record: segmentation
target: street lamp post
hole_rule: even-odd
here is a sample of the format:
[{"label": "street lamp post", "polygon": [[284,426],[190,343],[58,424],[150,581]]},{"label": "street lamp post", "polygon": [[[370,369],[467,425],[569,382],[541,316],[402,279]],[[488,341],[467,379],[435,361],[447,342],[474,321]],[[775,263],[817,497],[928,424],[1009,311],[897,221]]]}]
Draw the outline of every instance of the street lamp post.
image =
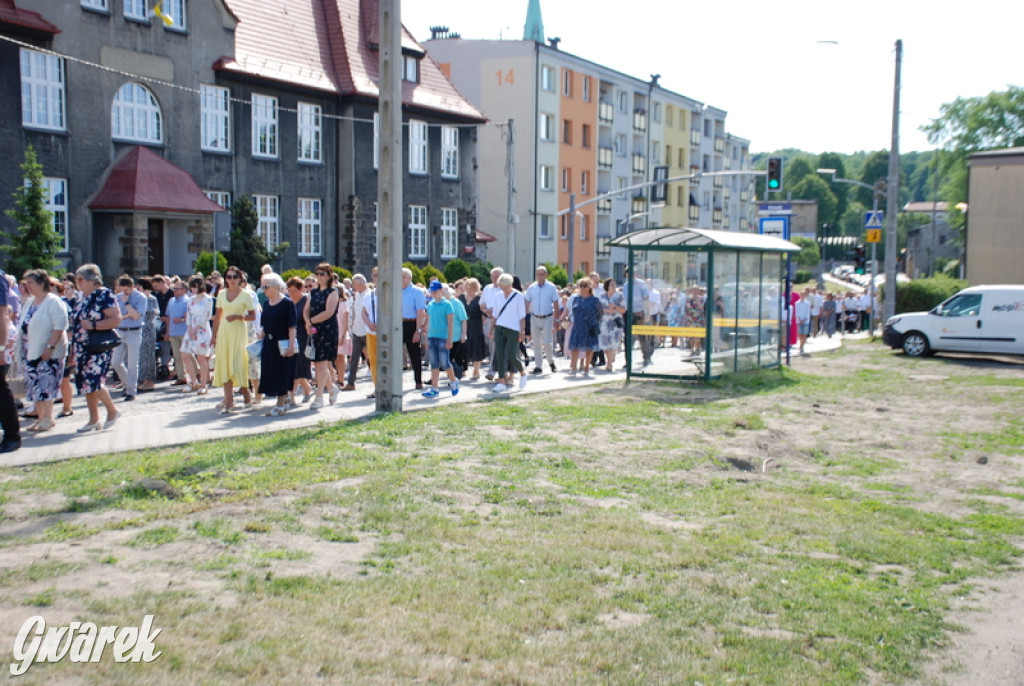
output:
[{"label": "street lamp post", "polygon": [[[855,180],[836,177],[837,170],[830,168],[818,168],[818,173],[831,175],[833,182],[845,183],[863,188],[872,191],[872,212],[877,214],[879,196],[887,196],[885,179],[880,179],[873,185]],[[874,332],[875,307],[874,306],[876,285],[875,278],[878,272],[876,254],[877,243],[871,243],[871,277],[869,293],[871,300],[871,311],[869,315],[869,331]],[[895,278],[887,290],[895,288]]]}]

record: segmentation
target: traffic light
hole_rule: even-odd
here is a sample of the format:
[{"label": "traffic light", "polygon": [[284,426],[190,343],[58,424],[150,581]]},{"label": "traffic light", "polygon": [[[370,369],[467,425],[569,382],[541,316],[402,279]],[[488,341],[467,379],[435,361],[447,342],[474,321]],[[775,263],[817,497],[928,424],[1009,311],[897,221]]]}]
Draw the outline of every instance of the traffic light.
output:
[{"label": "traffic light", "polygon": [[779,191],[782,186],[782,171],[783,161],[781,157],[769,157],[767,164],[767,176],[766,187],[768,191]]},{"label": "traffic light", "polygon": [[854,264],[855,262],[855,269],[858,274],[865,274],[866,258],[865,247],[858,245],[855,249]]}]

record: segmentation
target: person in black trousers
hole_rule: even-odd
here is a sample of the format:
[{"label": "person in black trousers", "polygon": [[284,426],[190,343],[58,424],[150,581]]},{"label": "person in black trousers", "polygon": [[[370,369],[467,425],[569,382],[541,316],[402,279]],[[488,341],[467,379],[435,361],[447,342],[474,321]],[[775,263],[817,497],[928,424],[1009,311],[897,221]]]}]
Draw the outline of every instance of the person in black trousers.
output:
[{"label": "person in black trousers", "polygon": [[0,443],[0,453],[6,453],[18,450],[21,446],[20,425],[14,398],[12,393],[7,383],[7,376],[8,366],[6,362],[8,334],[10,323],[10,309],[7,304],[9,292],[9,286],[7,274],[0,269],[0,334],[3,343],[0,347],[0,425],[3,429],[3,439]]}]

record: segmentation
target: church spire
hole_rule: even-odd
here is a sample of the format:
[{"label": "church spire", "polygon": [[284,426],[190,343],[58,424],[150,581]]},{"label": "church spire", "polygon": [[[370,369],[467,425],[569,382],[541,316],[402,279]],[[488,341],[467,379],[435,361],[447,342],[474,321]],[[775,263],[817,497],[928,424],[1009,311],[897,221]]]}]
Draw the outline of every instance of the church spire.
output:
[{"label": "church spire", "polygon": [[524,26],[524,40],[532,40],[536,42],[543,43],[545,39],[543,24],[540,6],[540,0],[529,0],[526,22]]}]

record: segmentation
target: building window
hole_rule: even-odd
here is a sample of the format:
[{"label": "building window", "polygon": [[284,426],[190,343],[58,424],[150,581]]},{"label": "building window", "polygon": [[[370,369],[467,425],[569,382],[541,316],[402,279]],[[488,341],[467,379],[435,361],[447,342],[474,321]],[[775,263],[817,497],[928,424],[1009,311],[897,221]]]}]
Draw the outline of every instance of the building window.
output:
[{"label": "building window", "polygon": [[588,232],[588,222],[589,218],[588,215],[582,215],[577,217],[577,221],[579,222],[579,239],[583,241],[587,240]]},{"label": "building window", "polygon": [[441,143],[442,147],[441,164],[441,173],[443,178],[457,179],[459,176],[459,128],[448,126],[441,126]]},{"label": "building window", "polygon": [[613,141],[615,155],[622,157],[626,156],[627,152],[627,143],[626,134],[615,134]]},{"label": "building window", "polygon": [[231,146],[230,136],[229,89],[202,84],[201,89],[201,149],[206,150],[228,152]]},{"label": "building window", "polygon": [[320,256],[322,252],[322,221],[321,212],[322,204],[320,199],[304,198],[298,198],[298,210],[299,256]]},{"label": "building window", "polygon": [[298,103],[298,159],[307,162],[320,162],[322,158],[322,123],[321,108],[316,105],[305,103]]},{"label": "building window", "polygon": [[552,114],[541,113],[539,120],[539,136],[541,140],[548,141],[554,141],[554,136],[553,130],[554,122],[554,118]]},{"label": "building window", "polygon": [[124,16],[127,18],[136,19],[144,21],[146,20],[146,4],[145,0],[123,0],[123,6]]},{"label": "building window", "polygon": [[417,57],[405,55],[407,56],[403,56],[403,80],[412,83],[419,83],[419,60]]},{"label": "building window", "polygon": [[589,148],[591,144],[591,127],[587,124],[582,125],[581,145],[585,148]]},{"label": "building window", "polygon": [[212,201],[216,203],[226,210],[231,210],[231,196],[230,192],[222,191],[203,191],[204,194]]},{"label": "building window", "polygon": [[[628,185],[628,181],[626,177],[617,177],[617,190],[625,189]],[[625,199],[625,193],[619,193],[619,199]]]},{"label": "building window", "polygon": [[673,150],[672,146],[666,145],[665,152],[665,165],[670,167],[673,163]]},{"label": "building window", "polygon": [[572,135],[571,137],[572,128],[572,124],[570,120],[563,120],[563,125],[562,142],[567,145],[571,145],[572,141]]},{"label": "building window", "polygon": [[652,120],[656,123],[661,123],[661,103],[655,102],[652,107]]},{"label": "building window", "polygon": [[379,169],[380,128],[379,112],[374,112],[373,117],[373,166],[375,169]]},{"label": "building window", "polygon": [[628,113],[628,93],[624,91],[619,91],[618,96],[619,101],[618,108],[621,113]]},{"label": "building window", "polygon": [[560,221],[560,240],[568,240],[568,214],[564,214],[559,217]]},{"label": "building window", "polygon": [[571,192],[571,169],[563,167],[561,173],[561,188],[562,192]]},{"label": "building window", "polygon": [[427,208],[424,206],[410,206],[409,235],[409,257],[413,257],[422,258],[427,257]]},{"label": "building window", "polygon": [[57,130],[65,130],[65,84],[63,59],[26,49],[20,49],[23,126]]},{"label": "building window", "polygon": [[553,217],[550,215],[538,215],[539,220],[538,223],[538,237],[541,239],[550,239],[552,236],[552,228],[551,226]]},{"label": "building window", "polygon": [[106,0],[81,0],[81,6],[85,8],[103,11],[108,11],[107,3]]},{"label": "building window", "polygon": [[588,76],[584,76],[582,80],[582,99],[586,102],[590,102],[591,98],[591,78]]},{"label": "building window", "polygon": [[67,179],[43,177],[41,186],[45,195],[45,208],[52,213],[51,227],[58,237],[58,252],[65,253],[69,252],[69,243],[67,221],[68,208],[66,187]]},{"label": "building window", "polygon": [[581,171],[580,193],[585,195],[589,193],[589,182],[590,178],[589,171]]},{"label": "building window", "polygon": [[654,140],[651,145],[651,152],[650,157],[653,164],[657,164],[661,157],[661,151],[660,142]]},{"label": "building window", "polygon": [[183,31],[186,30],[186,23],[185,0],[163,0],[162,7],[162,13],[173,21],[172,25],[166,27]]},{"label": "building window", "polygon": [[112,109],[112,138],[147,143],[160,143],[162,139],[162,116],[160,108],[151,92],[145,87],[135,83],[127,83],[120,88],[114,98]]},{"label": "building window", "polygon": [[666,118],[665,122],[667,128],[673,126],[674,114],[674,108],[671,106],[666,106]]},{"label": "building window", "polygon": [[409,125],[409,172],[415,174],[428,174],[427,162],[428,150],[428,143],[427,139],[428,131],[428,126],[426,122],[415,120],[410,120]]},{"label": "building window", "polygon": [[541,191],[553,191],[553,167],[546,165],[541,165],[539,169],[539,186]]},{"label": "building window", "polygon": [[276,98],[268,96],[252,94],[252,152],[253,156],[276,158],[278,154],[278,107]]},{"label": "building window", "polygon": [[441,239],[441,259],[454,259],[457,255],[457,210],[453,208],[442,208]]},{"label": "building window", "polygon": [[567,69],[563,69],[563,87],[562,92],[564,97],[572,97],[572,90],[573,72]]},{"label": "building window", "polygon": [[257,233],[263,241],[268,250],[273,250],[279,242],[279,200],[277,196],[269,195],[253,195],[252,198],[258,214],[258,222]]},{"label": "building window", "polygon": [[555,90],[554,81],[554,69],[549,66],[542,66],[541,71],[541,86],[542,90],[552,92]]}]

